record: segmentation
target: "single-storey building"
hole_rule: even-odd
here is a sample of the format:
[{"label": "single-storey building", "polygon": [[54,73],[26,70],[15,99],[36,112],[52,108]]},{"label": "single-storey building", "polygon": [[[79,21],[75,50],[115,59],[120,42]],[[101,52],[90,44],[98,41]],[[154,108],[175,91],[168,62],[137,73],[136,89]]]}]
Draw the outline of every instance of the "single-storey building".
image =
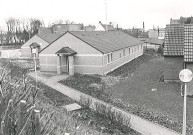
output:
[{"label": "single-storey building", "polygon": [[144,43],[144,49],[151,49],[149,48],[156,50],[157,51],[160,46],[163,46],[164,42],[164,40],[162,39],[151,38],[147,38],[143,41]]},{"label": "single-storey building", "polygon": [[143,54],[143,42],[122,32],[116,31],[70,31],[72,32],[67,31],[67,32],[63,34],[53,41],[39,52],[39,56],[40,64],[41,71],[53,71],[59,74],[63,74],[61,73],[66,72],[71,75],[75,73],[90,74],[98,74],[102,75],[107,73],[136,58]]},{"label": "single-storey building", "polygon": [[54,34],[37,34],[35,35],[24,44],[21,47],[22,58],[23,57],[32,57],[32,49],[35,45],[36,46],[38,51],[37,52],[41,51],[43,49],[52,42],[60,36],[62,35],[57,33],[56,33]]}]

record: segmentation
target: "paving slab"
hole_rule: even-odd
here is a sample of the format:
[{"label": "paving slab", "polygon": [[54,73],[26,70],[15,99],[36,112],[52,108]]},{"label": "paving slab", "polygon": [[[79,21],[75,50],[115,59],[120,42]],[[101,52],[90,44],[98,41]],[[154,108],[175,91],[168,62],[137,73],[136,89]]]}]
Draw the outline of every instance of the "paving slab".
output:
[{"label": "paving slab", "polygon": [[79,104],[75,103],[67,105],[64,106],[64,107],[68,112],[78,110],[82,108]]}]

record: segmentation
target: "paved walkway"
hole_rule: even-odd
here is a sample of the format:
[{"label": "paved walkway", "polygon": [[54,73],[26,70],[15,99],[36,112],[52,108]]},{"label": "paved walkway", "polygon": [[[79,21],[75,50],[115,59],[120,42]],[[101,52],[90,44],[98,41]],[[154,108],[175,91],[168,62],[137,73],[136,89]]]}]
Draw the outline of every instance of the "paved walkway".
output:
[{"label": "paved walkway", "polygon": [[[100,100],[95,98],[89,95],[83,93],[77,90],[68,87],[57,82],[64,79],[68,77],[68,75],[57,75],[50,77],[46,77],[42,75],[40,74],[42,73],[38,73],[37,80],[43,83],[69,97],[79,102],[81,96],[85,99],[91,99],[91,101],[92,101],[90,106],[92,109],[96,109],[95,107],[95,103],[103,104],[104,105],[108,107],[110,105]],[[157,124],[155,124],[149,121],[134,115],[127,112],[117,107],[112,106],[112,109],[118,112],[121,112],[125,118],[129,118],[130,120],[130,127],[139,132],[143,135],[180,135],[180,134],[176,132],[169,129],[163,127]],[[32,72],[28,74],[34,78],[35,78],[35,74],[36,73]]]},{"label": "paved walkway", "polygon": [[[66,86],[62,84],[58,83],[58,81],[65,79],[70,76],[65,74],[61,75],[55,75],[51,77],[47,77],[43,76],[40,72],[37,72],[37,81],[41,82],[58,91],[65,95],[66,95],[75,100],[79,101],[80,99],[80,97],[82,93],[76,90]],[[29,75],[34,78],[36,77],[35,72],[30,72]]]}]

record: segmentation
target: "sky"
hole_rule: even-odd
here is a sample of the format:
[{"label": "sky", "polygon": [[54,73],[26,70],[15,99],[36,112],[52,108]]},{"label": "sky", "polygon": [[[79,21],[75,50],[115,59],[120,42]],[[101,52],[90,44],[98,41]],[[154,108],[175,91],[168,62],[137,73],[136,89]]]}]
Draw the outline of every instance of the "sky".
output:
[{"label": "sky", "polygon": [[182,16],[184,17],[188,17],[193,15],[193,0],[0,0],[0,24],[1,28],[6,28],[5,21],[8,17],[23,18],[28,18],[35,17],[44,20],[46,25],[50,22],[52,22],[59,19],[68,20],[72,21],[76,23],[82,23],[85,25],[89,25],[89,24],[97,26],[99,21],[106,24],[106,12],[107,14],[107,23],[111,22],[114,24],[118,24],[119,27],[126,29],[135,27],[136,28],[143,28],[143,21],[145,24],[145,30],[152,29],[154,25],[155,29],[156,27],[162,28],[169,24],[171,18],[178,19]]}]

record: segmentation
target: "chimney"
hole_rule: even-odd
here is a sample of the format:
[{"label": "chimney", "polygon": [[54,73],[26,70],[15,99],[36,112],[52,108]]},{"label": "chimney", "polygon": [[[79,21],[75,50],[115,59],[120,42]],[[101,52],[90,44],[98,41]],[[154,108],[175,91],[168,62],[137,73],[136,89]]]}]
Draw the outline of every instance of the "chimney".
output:
[{"label": "chimney", "polygon": [[143,21],[143,33],[145,30],[145,23]]}]

